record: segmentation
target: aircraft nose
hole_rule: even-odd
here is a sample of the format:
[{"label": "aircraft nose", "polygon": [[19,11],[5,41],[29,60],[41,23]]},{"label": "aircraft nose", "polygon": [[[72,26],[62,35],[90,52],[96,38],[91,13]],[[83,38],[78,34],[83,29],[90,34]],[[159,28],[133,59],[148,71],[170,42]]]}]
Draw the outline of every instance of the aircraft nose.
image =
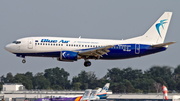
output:
[{"label": "aircraft nose", "polygon": [[8,51],[10,51],[10,45],[9,44],[5,46],[4,49]]},{"label": "aircraft nose", "polygon": [[8,51],[8,46],[7,44],[4,48],[4,49]]}]

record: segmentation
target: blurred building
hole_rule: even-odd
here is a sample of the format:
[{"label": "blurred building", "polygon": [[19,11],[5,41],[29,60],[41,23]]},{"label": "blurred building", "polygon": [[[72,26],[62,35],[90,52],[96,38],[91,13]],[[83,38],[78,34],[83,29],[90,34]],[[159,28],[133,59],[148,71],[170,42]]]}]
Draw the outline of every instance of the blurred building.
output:
[{"label": "blurred building", "polygon": [[5,83],[3,86],[3,90],[1,91],[20,91],[25,90],[25,87],[20,83]]}]

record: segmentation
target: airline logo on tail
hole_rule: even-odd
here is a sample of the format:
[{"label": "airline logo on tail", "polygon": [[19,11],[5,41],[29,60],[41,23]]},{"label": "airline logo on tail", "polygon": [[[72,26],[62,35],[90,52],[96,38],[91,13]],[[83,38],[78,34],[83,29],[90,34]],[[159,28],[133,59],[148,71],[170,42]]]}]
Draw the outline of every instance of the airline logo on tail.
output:
[{"label": "airline logo on tail", "polygon": [[97,96],[101,99],[106,99],[107,98],[107,94],[109,87],[110,83],[106,83],[106,84],[102,89],[100,92],[97,92]]},{"label": "airline logo on tail", "polygon": [[166,21],[168,19],[163,19],[165,20],[161,20],[159,24],[158,22],[156,25],[156,28],[161,38],[162,38],[159,30],[159,29],[161,25],[164,30],[164,28],[163,24],[168,23],[163,21]]},{"label": "airline logo on tail", "polygon": [[108,83],[102,88],[101,93],[104,89],[107,93],[109,88],[110,83]]},{"label": "airline logo on tail", "polygon": [[105,86],[105,88],[104,86],[102,90],[105,90],[107,92],[109,87]]}]

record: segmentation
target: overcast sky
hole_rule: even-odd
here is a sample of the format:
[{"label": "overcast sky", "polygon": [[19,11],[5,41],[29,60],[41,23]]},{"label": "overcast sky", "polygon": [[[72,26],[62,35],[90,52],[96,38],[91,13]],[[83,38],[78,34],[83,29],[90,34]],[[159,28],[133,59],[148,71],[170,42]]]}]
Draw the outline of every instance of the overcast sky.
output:
[{"label": "overcast sky", "polygon": [[[17,73],[24,73],[28,71],[33,72],[34,75],[38,72],[42,72],[46,69],[53,68],[57,66],[64,69],[70,73],[70,79],[79,73],[83,70],[88,71],[94,71],[97,75],[98,78],[100,78],[106,74],[108,69],[115,67],[122,68],[132,67],[134,69],[141,69],[146,70],[152,66],[157,65],[162,66],[166,65],[176,67],[180,64],[180,45],[179,41],[180,37],[179,26],[180,22],[179,17],[180,19],[180,0],[0,0],[0,57],[0,76],[11,72],[15,75]],[[77,38],[80,36],[83,38],[110,39],[116,39],[118,40],[130,38],[142,35],[148,30],[151,26],[165,11],[169,11],[173,12],[172,19],[166,37],[165,42],[177,41],[177,43],[169,46],[169,47],[166,51],[142,57],[123,60],[91,60],[92,64],[89,68],[84,68],[84,60],[79,60],[76,62],[60,62],[55,59],[49,58],[26,57],[27,62],[24,64],[22,64],[22,58],[17,57],[13,54],[6,51],[4,48],[5,45],[11,43],[11,42],[20,38],[32,36],[44,36],[67,37],[72,37]]]}]

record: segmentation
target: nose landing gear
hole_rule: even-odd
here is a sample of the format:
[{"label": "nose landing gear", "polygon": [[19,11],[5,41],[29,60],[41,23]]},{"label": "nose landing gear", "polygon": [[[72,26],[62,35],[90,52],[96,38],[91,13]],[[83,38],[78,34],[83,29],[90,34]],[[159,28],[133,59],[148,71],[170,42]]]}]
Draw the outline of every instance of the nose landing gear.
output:
[{"label": "nose landing gear", "polygon": [[26,63],[26,60],[24,59],[23,58],[22,63]]}]

